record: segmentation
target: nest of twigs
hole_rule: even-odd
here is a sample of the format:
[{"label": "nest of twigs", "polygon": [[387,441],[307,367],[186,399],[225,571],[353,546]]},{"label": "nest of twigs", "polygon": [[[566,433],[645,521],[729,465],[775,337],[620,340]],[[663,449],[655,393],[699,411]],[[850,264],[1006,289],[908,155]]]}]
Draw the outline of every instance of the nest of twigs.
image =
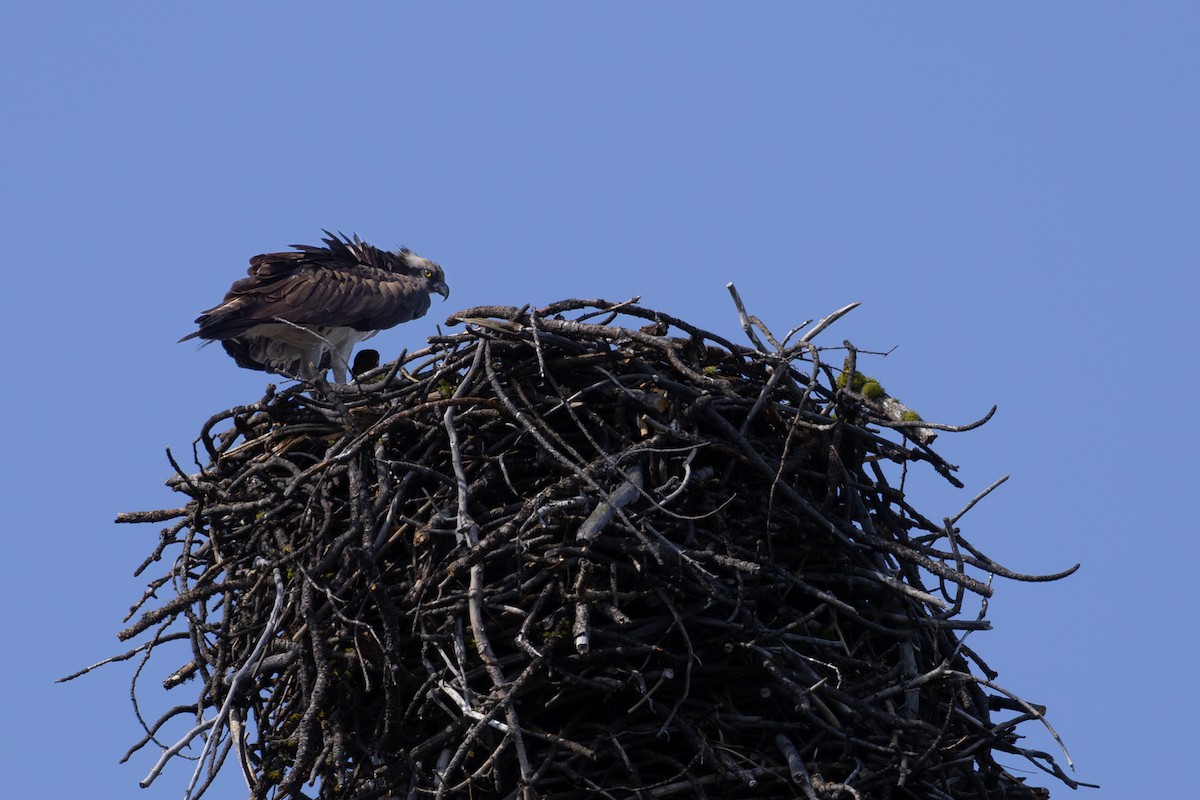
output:
[{"label": "nest of twigs", "polygon": [[[1049,754],[1020,747],[1016,726],[1043,713],[994,683],[995,673],[964,643],[964,634],[989,627],[968,596],[990,597],[989,575],[1047,581],[1006,571],[968,543],[951,518],[933,522],[911,506],[902,488],[910,465],[922,464],[955,484],[954,468],[929,449],[937,431],[856,370],[854,348],[840,343],[830,364],[812,339],[848,308],[779,342],[736,301],[750,347],[630,302],[564,301],[539,310],[495,307],[465,310],[447,323],[466,327],[342,387],[299,385],[212,417],[196,442],[198,473],[179,468],[168,484],[189,499],[179,509],[121,515],[120,521],[172,521],[143,568],[164,564],[121,638],[148,637],[129,654],[150,657],[171,641],[187,641],[191,652],[164,683],[195,697],[148,723],[144,741],[163,749],[145,784],[186,747],[200,757],[189,795],[200,794],[232,750],[255,797],[546,798],[608,797],[1005,798],[1046,797],[996,763],[996,753],[1015,754],[1075,787]],[[163,733],[177,717],[188,722],[182,738]]]}]

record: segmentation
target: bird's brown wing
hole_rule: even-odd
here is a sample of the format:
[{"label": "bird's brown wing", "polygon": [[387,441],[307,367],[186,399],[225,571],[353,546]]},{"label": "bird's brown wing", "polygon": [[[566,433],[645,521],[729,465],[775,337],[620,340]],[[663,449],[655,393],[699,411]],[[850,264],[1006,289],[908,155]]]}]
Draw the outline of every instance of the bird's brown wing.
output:
[{"label": "bird's brown wing", "polygon": [[306,253],[276,253],[252,257],[248,276],[235,282],[219,305],[205,312],[196,320],[201,329],[185,338],[225,339],[239,335],[259,324],[282,320],[298,325],[350,327],[356,330],[381,330],[421,316],[428,310],[430,303],[427,291],[420,279],[361,264],[347,266],[317,262]]}]

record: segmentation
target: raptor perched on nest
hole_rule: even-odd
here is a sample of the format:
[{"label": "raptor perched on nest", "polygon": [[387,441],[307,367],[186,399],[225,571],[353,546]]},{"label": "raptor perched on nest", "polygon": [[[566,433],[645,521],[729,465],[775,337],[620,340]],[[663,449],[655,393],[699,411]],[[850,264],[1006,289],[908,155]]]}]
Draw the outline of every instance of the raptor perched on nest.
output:
[{"label": "raptor perched on nest", "polygon": [[428,311],[432,292],[448,298],[449,292],[441,266],[404,248],[389,253],[359,240],[325,232],[324,247],[291,244],[295,251],[252,256],[247,277],[234,282],[221,303],[198,316],[199,329],[178,341],[198,338],[219,342],[239,366],[310,381],[332,368],[335,381],[344,384],[353,346],[383,330],[420,317]]}]

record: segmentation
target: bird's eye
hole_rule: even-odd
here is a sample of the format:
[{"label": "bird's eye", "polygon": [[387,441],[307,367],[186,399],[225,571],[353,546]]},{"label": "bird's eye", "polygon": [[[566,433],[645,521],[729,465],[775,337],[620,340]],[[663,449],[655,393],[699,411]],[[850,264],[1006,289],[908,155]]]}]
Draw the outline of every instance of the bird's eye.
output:
[{"label": "bird's eye", "polygon": [[433,274],[431,270],[425,268],[424,273],[424,277],[428,278],[432,278]]}]

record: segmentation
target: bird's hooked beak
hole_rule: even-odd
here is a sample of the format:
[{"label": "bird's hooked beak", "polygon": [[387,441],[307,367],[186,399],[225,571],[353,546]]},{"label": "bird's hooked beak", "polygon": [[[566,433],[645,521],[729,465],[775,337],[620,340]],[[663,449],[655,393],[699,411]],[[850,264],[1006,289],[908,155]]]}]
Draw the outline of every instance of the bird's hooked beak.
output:
[{"label": "bird's hooked beak", "polygon": [[431,292],[440,294],[444,300],[448,300],[450,293],[450,289],[444,280],[441,280],[431,285]]}]

